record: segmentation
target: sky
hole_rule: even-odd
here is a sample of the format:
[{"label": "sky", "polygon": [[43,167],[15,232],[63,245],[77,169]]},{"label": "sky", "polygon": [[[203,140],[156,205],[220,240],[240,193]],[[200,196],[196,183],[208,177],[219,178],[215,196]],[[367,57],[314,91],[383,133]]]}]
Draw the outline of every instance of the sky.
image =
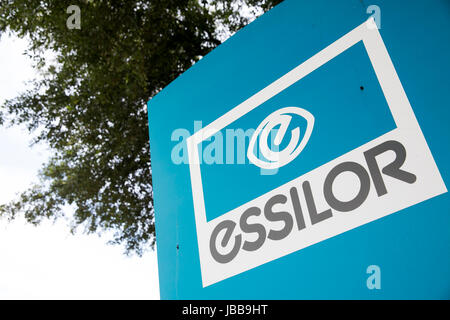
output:
[{"label": "sky", "polygon": [[[142,257],[124,255],[122,246],[107,245],[108,236],[86,235],[79,233],[71,235],[66,221],[46,222],[36,227],[26,223],[21,219],[10,222],[0,218],[0,299],[159,299],[159,289],[156,252],[148,252]],[[27,189],[33,181],[37,182],[37,173],[51,152],[45,145],[30,146],[32,137],[24,127],[0,127],[0,204],[13,200],[18,193]],[[33,79],[36,74],[31,66],[31,62],[23,53],[27,45],[27,41],[10,36],[2,35],[0,42],[0,106],[6,99],[15,97],[26,88],[25,81]]]}]

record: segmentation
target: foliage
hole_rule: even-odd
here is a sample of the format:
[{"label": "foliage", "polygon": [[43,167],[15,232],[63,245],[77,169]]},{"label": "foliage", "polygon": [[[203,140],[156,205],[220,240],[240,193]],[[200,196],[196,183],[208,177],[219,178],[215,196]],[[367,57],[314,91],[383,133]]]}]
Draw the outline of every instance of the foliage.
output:
[{"label": "foliage", "polygon": [[[0,34],[7,32],[30,38],[29,54],[42,77],[35,81],[32,89],[5,103],[0,110],[0,123],[25,124],[29,130],[37,132],[36,142],[46,142],[54,153],[40,172],[41,181],[20,195],[17,200],[0,207],[0,215],[13,219],[23,212],[28,222],[36,224],[46,218],[56,219],[64,216],[63,206],[70,205],[74,210],[70,218],[73,231],[82,225],[88,233],[114,230],[114,242],[124,244],[127,252],[142,254],[143,250],[154,245],[154,216],[146,102],[180,74],[215,47],[231,33],[245,25],[252,16],[269,9],[279,1],[263,0],[218,1],[180,0],[116,1],[112,0],[78,1],[81,12],[81,30],[67,28],[66,21],[70,15],[65,10],[76,1],[48,0],[0,0]],[[45,50],[54,52],[55,59],[46,59]]]}]

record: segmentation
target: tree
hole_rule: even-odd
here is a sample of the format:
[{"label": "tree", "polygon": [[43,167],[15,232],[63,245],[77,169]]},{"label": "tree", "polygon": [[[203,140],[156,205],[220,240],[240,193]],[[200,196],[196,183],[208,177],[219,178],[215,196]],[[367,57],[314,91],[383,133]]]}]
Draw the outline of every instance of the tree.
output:
[{"label": "tree", "polygon": [[[66,10],[75,1],[49,0],[0,0],[0,34],[7,32],[31,39],[27,52],[42,75],[41,79],[35,80],[33,88],[6,102],[0,109],[0,124],[25,124],[29,131],[38,132],[34,143],[46,142],[54,153],[40,172],[40,182],[22,193],[16,201],[0,206],[0,215],[12,220],[22,212],[29,223],[37,224],[45,218],[56,219],[64,216],[63,206],[71,205],[74,209],[70,219],[73,232],[83,226],[88,233],[114,230],[114,243],[124,243],[127,253],[134,252],[140,254],[155,243],[154,216],[146,102],[179,75],[215,47],[231,33],[248,23],[250,18],[243,13],[243,7],[251,9],[250,16],[269,9],[281,0],[134,0],[120,1],[110,0],[78,1],[81,14],[80,29],[69,29],[66,24],[70,15]],[[45,50],[52,50],[57,58],[49,62],[43,54]]]}]

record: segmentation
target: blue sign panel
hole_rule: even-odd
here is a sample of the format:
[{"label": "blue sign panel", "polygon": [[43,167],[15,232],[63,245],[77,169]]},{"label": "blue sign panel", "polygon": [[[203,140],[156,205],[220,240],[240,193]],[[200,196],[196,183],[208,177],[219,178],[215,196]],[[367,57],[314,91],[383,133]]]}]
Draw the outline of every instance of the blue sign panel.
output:
[{"label": "blue sign panel", "polygon": [[287,0],[249,25],[205,57],[151,100],[148,105],[161,295],[162,299],[367,299],[450,298],[450,199],[447,191],[450,161],[449,98],[446,92],[449,88],[450,4],[445,1],[376,1],[368,6],[360,1],[301,1]]}]

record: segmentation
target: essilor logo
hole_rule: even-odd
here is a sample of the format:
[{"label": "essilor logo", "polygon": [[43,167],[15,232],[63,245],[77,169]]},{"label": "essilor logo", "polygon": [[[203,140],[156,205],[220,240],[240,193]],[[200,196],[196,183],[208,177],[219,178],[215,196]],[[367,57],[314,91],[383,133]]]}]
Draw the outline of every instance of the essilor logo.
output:
[{"label": "essilor logo", "polygon": [[[251,138],[247,152],[247,156],[250,162],[259,167],[265,169],[276,169],[286,165],[295,159],[299,155],[306,145],[311,135],[314,124],[314,118],[312,114],[306,110],[298,107],[287,107],[275,111],[262,121]],[[291,131],[291,138],[288,145],[282,151],[273,151],[268,145],[269,134],[275,127],[279,126],[275,137],[273,143],[275,147],[279,147],[285,136],[292,119],[292,115],[303,117],[307,121],[306,130],[301,140],[300,138],[301,134],[299,126]],[[255,154],[257,139],[260,153],[265,159],[259,159]]]},{"label": "essilor logo", "polygon": [[[369,28],[369,23],[365,22],[299,65],[188,138],[187,143],[198,244],[203,286],[208,286],[343,233],[447,192],[446,186],[441,176],[381,37],[377,28]],[[317,162],[315,168],[287,182],[280,181],[281,185],[209,221],[206,217],[206,210],[203,185],[198,148],[201,143],[234,122],[338,56],[358,43],[362,43],[374,70],[395,123],[397,127],[352,150],[342,150],[343,154],[325,163]],[[263,164],[250,155],[251,161],[267,168],[276,168],[292,161],[304,148],[311,134],[314,117],[301,108],[290,107],[273,113],[262,122],[254,136],[250,150],[255,149],[257,139],[262,139],[262,132],[273,128],[280,131],[276,141],[280,142],[288,130],[289,140],[278,146],[292,145],[278,153],[278,159],[268,157]],[[294,128],[293,115],[305,118],[308,123],[305,133],[289,129],[289,125]],[[327,112],[327,108],[316,112]],[[266,142],[257,141],[262,146]],[[396,157],[392,160],[392,151]]]}]

